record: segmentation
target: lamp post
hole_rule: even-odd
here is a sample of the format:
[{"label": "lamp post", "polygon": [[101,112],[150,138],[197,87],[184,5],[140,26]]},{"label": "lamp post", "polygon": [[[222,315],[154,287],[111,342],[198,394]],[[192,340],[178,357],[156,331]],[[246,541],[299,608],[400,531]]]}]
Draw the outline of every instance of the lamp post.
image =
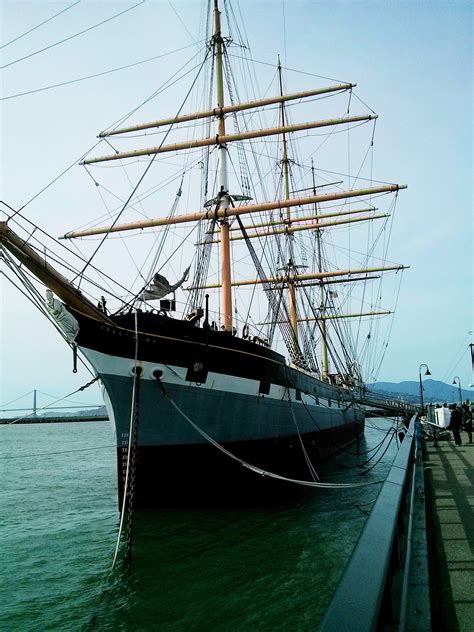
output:
[{"label": "lamp post", "polygon": [[[454,385],[458,384],[459,395],[460,405],[462,405],[462,393],[461,384],[459,376],[455,376],[452,383]],[[457,379],[457,383],[456,381]]]},{"label": "lamp post", "polygon": [[424,414],[424,406],[423,391],[422,376],[421,371],[424,366],[426,370],[424,374],[426,376],[432,375],[431,374],[427,365],[423,363],[419,367],[419,386],[420,390],[421,410],[421,414]]}]

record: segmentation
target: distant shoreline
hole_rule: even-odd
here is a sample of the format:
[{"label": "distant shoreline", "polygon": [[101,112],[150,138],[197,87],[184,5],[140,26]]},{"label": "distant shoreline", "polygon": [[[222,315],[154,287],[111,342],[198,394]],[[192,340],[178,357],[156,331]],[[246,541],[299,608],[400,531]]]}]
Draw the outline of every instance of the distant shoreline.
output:
[{"label": "distant shoreline", "polygon": [[17,418],[0,418],[0,425],[26,425],[52,423],[73,423],[105,421],[109,421],[109,416],[65,416],[63,417],[50,417],[52,418],[45,417],[27,418],[27,417],[19,419]]}]

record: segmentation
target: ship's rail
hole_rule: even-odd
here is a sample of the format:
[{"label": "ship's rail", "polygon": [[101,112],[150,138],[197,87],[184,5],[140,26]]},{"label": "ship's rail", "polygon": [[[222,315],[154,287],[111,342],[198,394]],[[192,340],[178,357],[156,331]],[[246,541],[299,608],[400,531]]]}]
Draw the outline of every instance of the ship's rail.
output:
[{"label": "ship's rail", "polygon": [[384,625],[398,623],[403,630],[408,611],[410,566],[414,500],[417,487],[415,483],[416,461],[415,416],[413,416],[408,430],[350,559],[319,628],[320,632],[368,632],[373,630],[384,629]]}]

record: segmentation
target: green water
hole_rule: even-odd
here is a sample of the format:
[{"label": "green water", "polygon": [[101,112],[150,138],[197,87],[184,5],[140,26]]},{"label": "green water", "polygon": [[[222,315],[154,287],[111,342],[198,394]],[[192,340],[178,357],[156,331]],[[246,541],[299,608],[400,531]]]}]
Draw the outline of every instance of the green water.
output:
[{"label": "green water", "polygon": [[[380,486],[341,491],[326,491],[296,488],[291,497],[244,503],[223,509],[213,506],[141,512],[136,516],[132,565],[127,569],[120,565],[109,574],[118,528],[115,479],[115,454],[112,429],[108,423],[79,423],[0,426],[0,472],[2,488],[0,506],[0,630],[307,630],[316,628],[366,519],[367,511]],[[387,472],[396,449],[394,440],[383,460],[365,477],[357,477],[357,472],[334,465],[320,472],[328,480],[380,480]],[[362,452],[379,443],[389,425],[389,421],[369,420]],[[348,456],[338,462],[348,465],[355,457]]]}]

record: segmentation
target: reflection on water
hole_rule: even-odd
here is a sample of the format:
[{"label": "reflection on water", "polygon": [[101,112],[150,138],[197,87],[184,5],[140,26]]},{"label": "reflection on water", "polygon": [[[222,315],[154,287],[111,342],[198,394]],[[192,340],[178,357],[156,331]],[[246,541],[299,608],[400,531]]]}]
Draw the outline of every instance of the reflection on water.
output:
[{"label": "reflection on water", "polygon": [[[338,581],[378,491],[379,485],[354,489],[326,490],[287,486],[286,493],[243,496],[235,503],[220,508],[211,502],[137,513],[135,518],[133,560],[129,569],[120,566],[109,574],[116,537],[118,521],[115,486],[115,455],[110,425],[105,423],[12,426],[1,430],[3,491],[0,502],[2,529],[0,619],[0,629],[202,630],[275,629],[305,630],[317,624]],[[391,426],[388,420],[369,420],[365,438],[333,463],[317,469],[323,481],[376,481],[384,478],[398,446],[393,439],[382,461],[362,478],[359,474],[378,460],[388,444],[388,438],[375,450]],[[351,467],[372,457],[363,468]]]}]

